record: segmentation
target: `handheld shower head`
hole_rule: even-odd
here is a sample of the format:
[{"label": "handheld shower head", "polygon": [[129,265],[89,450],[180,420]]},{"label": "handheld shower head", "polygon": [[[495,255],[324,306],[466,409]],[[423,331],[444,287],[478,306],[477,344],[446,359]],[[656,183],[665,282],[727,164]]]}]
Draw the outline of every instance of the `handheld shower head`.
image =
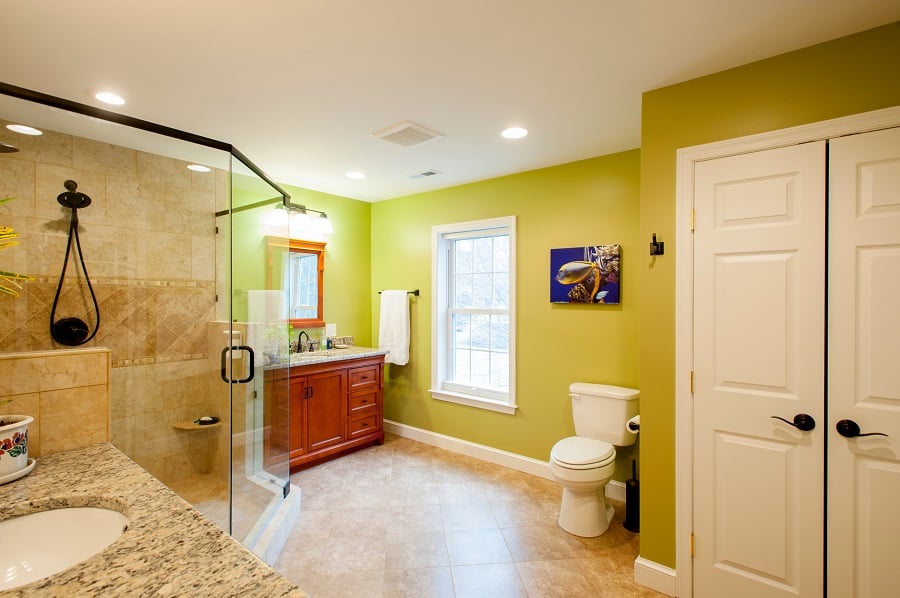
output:
[{"label": "handheld shower head", "polygon": [[91,198],[85,194],[77,191],[77,183],[72,180],[66,180],[64,184],[67,191],[58,195],[57,200],[62,206],[74,209],[83,208],[91,204]]}]

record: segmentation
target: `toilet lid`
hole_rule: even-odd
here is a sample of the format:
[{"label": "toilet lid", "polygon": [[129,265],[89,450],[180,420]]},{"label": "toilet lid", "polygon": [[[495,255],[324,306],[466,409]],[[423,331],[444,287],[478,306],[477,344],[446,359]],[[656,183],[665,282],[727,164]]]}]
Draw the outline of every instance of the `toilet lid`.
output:
[{"label": "toilet lid", "polygon": [[615,452],[612,445],[603,441],[575,436],[566,438],[556,443],[551,451],[551,457],[560,464],[574,466],[581,466],[595,464],[609,459],[614,456]]}]

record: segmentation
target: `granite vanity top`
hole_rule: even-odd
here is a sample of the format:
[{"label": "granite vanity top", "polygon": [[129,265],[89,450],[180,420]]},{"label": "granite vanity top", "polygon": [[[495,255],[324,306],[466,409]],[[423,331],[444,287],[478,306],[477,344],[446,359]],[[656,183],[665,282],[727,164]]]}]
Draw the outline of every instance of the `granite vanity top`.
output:
[{"label": "granite vanity top", "polygon": [[292,354],[290,362],[284,361],[266,366],[266,369],[278,369],[286,367],[294,367],[353,359],[386,355],[389,350],[354,346],[350,346],[343,349],[331,349]]},{"label": "granite vanity top", "polygon": [[[109,443],[89,447],[38,458],[35,469],[25,477],[0,487],[0,520],[48,509],[75,506],[96,506],[122,511],[130,520],[127,531],[105,550],[68,570],[4,593],[4,596],[182,596],[305,597],[302,592]],[[13,543],[5,549],[14,549]]]}]

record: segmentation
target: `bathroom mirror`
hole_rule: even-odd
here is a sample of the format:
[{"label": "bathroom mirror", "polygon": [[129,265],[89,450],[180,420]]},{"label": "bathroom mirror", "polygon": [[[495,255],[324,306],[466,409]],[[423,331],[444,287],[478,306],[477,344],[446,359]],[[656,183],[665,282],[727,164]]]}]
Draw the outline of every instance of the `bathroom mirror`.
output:
[{"label": "bathroom mirror", "polygon": [[323,285],[325,254],[325,243],[311,241],[274,237],[267,237],[268,250],[267,255],[267,288],[284,290],[286,318],[293,328],[324,327],[323,308]]}]

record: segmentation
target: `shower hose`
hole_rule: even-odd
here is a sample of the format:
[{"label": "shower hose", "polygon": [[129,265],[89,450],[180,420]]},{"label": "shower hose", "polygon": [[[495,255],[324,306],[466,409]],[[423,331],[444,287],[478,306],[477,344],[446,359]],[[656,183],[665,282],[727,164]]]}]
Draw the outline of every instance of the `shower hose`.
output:
[{"label": "shower hose", "polygon": [[[91,199],[86,195],[76,191],[77,185],[74,181],[67,180],[64,185],[68,191],[59,195],[57,199],[60,204],[72,210],[64,261],[52,306],[50,316],[50,330],[52,338],[59,343],[69,346],[77,346],[88,342],[96,335],[100,325],[100,312],[98,302],[90,281],[84,260],[78,230],[78,220],[77,209],[86,207],[91,203]],[[93,303],[95,315],[95,325],[93,331],[89,331],[88,325],[81,319],[73,317],[66,317],[54,322],[55,316],[70,256],[73,240],[88,289]]]}]

